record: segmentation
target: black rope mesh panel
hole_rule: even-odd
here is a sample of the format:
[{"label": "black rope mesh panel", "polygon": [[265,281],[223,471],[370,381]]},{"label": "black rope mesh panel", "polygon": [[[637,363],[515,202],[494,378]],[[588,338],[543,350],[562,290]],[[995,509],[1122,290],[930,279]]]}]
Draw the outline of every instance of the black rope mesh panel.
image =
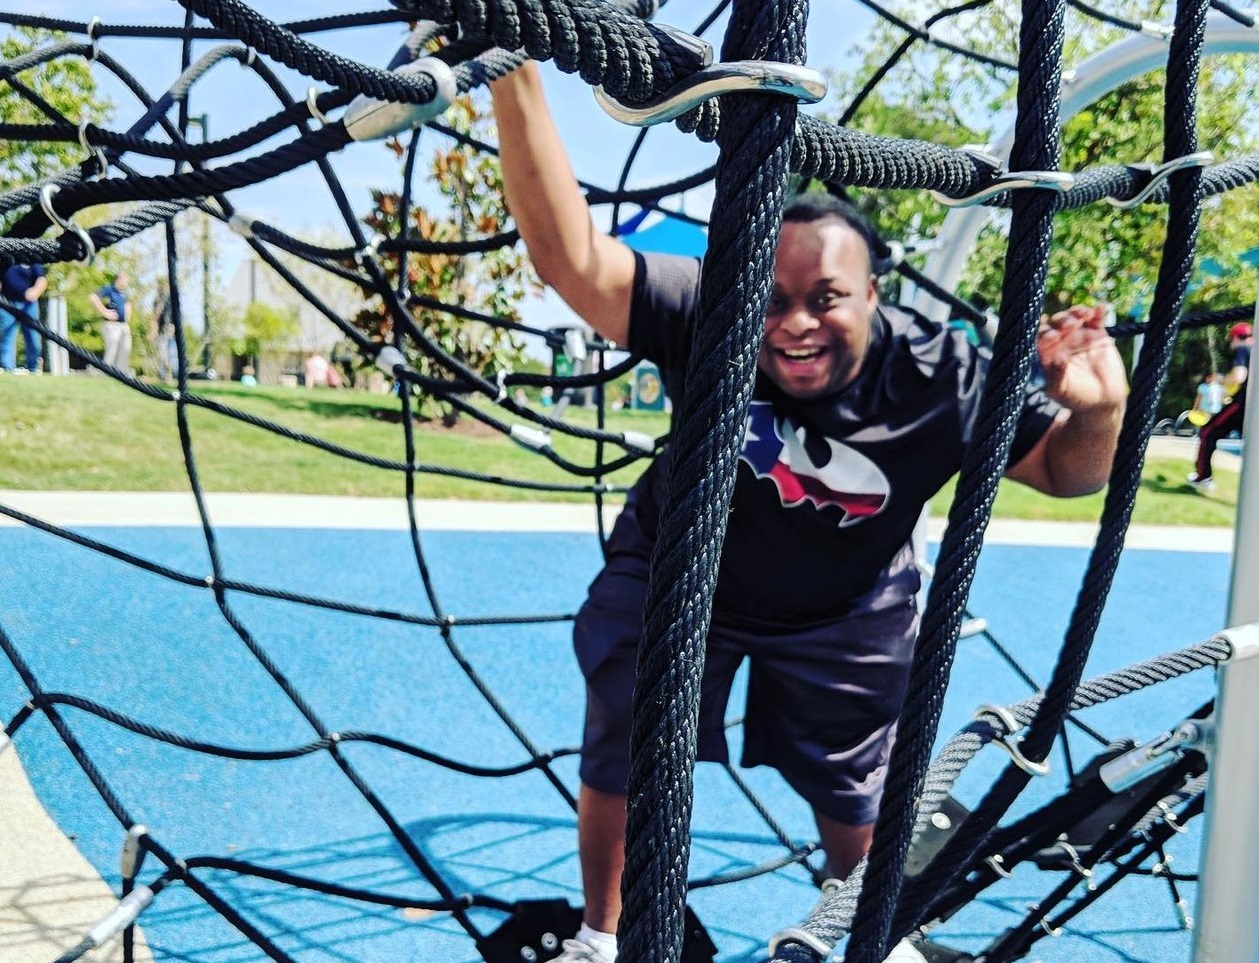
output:
[{"label": "black rope mesh panel", "polygon": [[[631,369],[636,359],[567,377],[506,372],[483,378],[419,327],[419,309],[562,343],[555,335],[389,284],[382,260],[427,253],[472,257],[516,243],[512,230],[436,243],[413,235],[368,239],[329,159],[349,143],[342,124],[323,118],[359,93],[416,102],[432,97],[430,77],[399,75],[338,56],[303,37],[319,31],[432,17],[424,36],[448,41],[439,52],[464,92],[505,74],[527,55],[549,60],[633,105],[665,91],[698,69],[695,54],[666,29],[644,22],[654,4],[575,0],[394,0],[398,9],[275,24],[238,0],[184,0],[183,26],[112,25],[3,13],[0,22],[78,34],[0,65],[0,83],[34,107],[40,123],[0,123],[0,136],[17,144],[81,142],[89,155],[83,162],[0,192],[0,212],[12,226],[0,242],[0,264],[82,259],[164,224],[170,280],[179,276],[174,217],[193,206],[239,231],[257,257],[397,383],[403,455],[386,457],[309,435],[195,391],[178,284],[171,291],[178,355],[175,391],[112,367],[37,321],[39,333],[89,367],[172,411],[209,565],[209,575],[160,563],[2,504],[1,516],[177,585],[213,595],[219,618],[304,719],[314,736],[239,746],[162,727],[79,693],[48,690],[1,625],[0,647],[31,695],[4,730],[10,737],[33,718],[46,718],[124,830],[134,818],[74,732],[80,715],[185,751],[259,763],[326,754],[438,897],[432,900],[342,885],[220,856],[177,853],[151,835],[143,845],[165,868],[149,885],[156,894],[177,881],[274,960],[294,959],[251,907],[233,907],[217,874],[232,873],[343,899],[448,913],[474,941],[484,935],[472,907],[510,913],[514,905],[485,893],[465,893],[420,849],[374,787],[347,758],[346,745],[361,744],[474,777],[537,773],[567,810],[575,801],[551,763],[576,751],[539,746],[494,691],[460,636],[463,627],[568,623],[571,613],[462,615],[449,610],[436,590],[416,503],[422,475],[447,475],[504,487],[602,496],[618,490],[606,474],[662,450],[665,442],[607,430],[601,401],[594,430],[514,402],[510,388],[593,389]],[[934,190],[961,198],[987,185],[995,171],[970,154],[932,143],[866,135],[801,113],[778,97],[734,96],[690,110],[676,124],[723,149],[701,307],[673,451],[636,697],[624,959],[677,960],[686,893],[788,867],[818,880],[814,843],[795,841],[732,768],[728,775],[782,850],[778,857],[704,878],[687,878],[696,714],[712,592],[754,370],[787,171],[842,185]],[[224,561],[197,467],[193,409],[237,421],[281,440],[400,475],[411,553],[431,614],[328,598],[236,577]],[[378,731],[333,731],[238,610],[239,595],[428,630],[521,751],[500,766],[456,758]],[[978,550],[1026,381],[1054,211],[1137,195],[1149,174],[1122,165],[1080,171],[1074,188],[1058,195],[1010,191],[989,202],[1015,211],[1002,323],[978,435],[988,442],[969,453],[923,628],[924,648],[904,726],[930,744]],[[1146,335],[1102,527],[1059,665],[1044,697],[1014,706],[1014,718],[1033,727],[1025,746],[1046,753],[1068,710],[1216,659],[1218,647],[1075,688],[1117,559],[1184,301],[1198,200],[1259,179],[1255,156],[1243,156],[1159,183],[1147,201],[1170,204],[1168,244],[1151,322],[1113,333]],[[832,941],[852,924],[863,874],[870,878],[850,958],[874,959],[900,931],[929,914],[923,903],[942,889],[913,883],[892,906],[906,847],[977,747],[999,733],[988,717],[964,733],[926,773],[923,747],[907,737],[888,794],[900,794],[872,856],[829,902],[816,932]],[[537,442],[537,454],[580,481],[561,483],[501,477],[423,461],[412,417],[418,392],[428,392],[496,431],[567,435],[594,448],[589,463]],[[1062,4],[1037,4],[1025,17],[1015,167],[1051,169]],[[310,163],[318,170],[344,222],[349,244],[313,244],[235,210],[230,194]],[[80,58],[113,75],[140,103],[138,118],[121,130],[64,116],[21,75],[64,58]],[[278,102],[274,112],[248,129],[202,145],[186,142],[189,101],[215,64],[238,60]],[[1241,15],[1219,2],[1180,5],[1170,57],[1165,158],[1192,153],[1193,86],[1207,6],[1246,23]],[[722,57],[803,63],[804,4],[747,2],[736,7]],[[393,322],[392,342],[371,339],[345,320],[294,272],[291,257],[381,298]],[[109,37],[167,38],[183,47],[180,75],[155,98],[99,44]],[[898,52],[859,92],[849,117],[914,43],[934,44],[1000,71],[1014,66],[943,42],[927,28],[989,4],[970,0],[933,13],[921,29],[868,2],[906,37]],[[677,215],[670,201],[714,178],[710,168],[655,187],[627,188],[630,158],[615,188],[584,184],[591,205],[632,204]],[[338,86],[302,100],[290,96],[263,56]],[[51,206],[63,220],[96,208],[91,228],[52,227],[38,197],[45,184],[57,187]],[[957,310],[979,321],[983,316],[904,264],[901,270]],[[382,361],[386,347],[405,348],[434,363],[424,372]],[[495,149],[436,120],[427,127],[479,152]],[[1183,326],[1229,323],[1249,313],[1242,307],[1189,319]],[[1077,10],[1125,30],[1141,26],[1069,0]],[[408,149],[402,204],[408,210],[418,135]],[[982,835],[988,811],[965,828],[966,849]],[[231,41],[193,59],[193,40]],[[238,156],[281,134],[289,139],[252,157]],[[810,952],[788,941],[779,956],[795,961]]]}]

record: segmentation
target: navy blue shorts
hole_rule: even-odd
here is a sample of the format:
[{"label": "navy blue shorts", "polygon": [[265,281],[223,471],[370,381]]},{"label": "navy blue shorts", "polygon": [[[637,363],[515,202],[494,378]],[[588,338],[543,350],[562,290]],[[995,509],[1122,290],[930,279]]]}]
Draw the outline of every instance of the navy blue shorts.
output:
[{"label": "navy blue shorts", "polygon": [[[889,566],[877,587],[855,602],[844,617],[821,624],[786,626],[752,625],[716,614],[708,641],[699,720],[698,759],[728,762],[724,720],[733,677],[744,657],[750,660],[742,765],[775,767],[798,793],[820,813],[847,825],[865,825],[876,817],[918,627],[916,599],[919,577],[908,546]],[[603,792],[625,794],[628,779],[631,705],[648,570],[641,544],[612,553],[576,618],[573,643],[587,686],[587,705],[580,775],[583,783]]]}]

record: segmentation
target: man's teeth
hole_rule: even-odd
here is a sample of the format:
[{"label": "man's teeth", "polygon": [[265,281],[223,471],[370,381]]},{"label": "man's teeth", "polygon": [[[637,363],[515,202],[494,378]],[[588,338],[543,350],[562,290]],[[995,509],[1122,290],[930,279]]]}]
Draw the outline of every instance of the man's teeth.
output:
[{"label": "man's teeth", "polygon": [[795,360],[807,360],[816,357],[821,353],[821,349],[817,348],[810,348],[806,349],[784,349],[783,354],[789,358]]}]

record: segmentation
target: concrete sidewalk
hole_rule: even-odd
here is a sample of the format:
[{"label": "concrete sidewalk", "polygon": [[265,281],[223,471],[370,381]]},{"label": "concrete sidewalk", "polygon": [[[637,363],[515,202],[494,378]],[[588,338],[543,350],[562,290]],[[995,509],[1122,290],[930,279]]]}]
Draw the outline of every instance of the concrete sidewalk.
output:
[{"label": "concrete sidewalk", "polygon": [[[35,795],[12,745],[0,755],[0,958],[0,963],[45,963],[77,945],[89,931],[115,908],[118,900],[67,836],[52,822]],[[120,938],[89,955],[95,963],[121,963],[123,956]],[[137,932],[135,959],[140,963],[152,961],[152,955]]]}]

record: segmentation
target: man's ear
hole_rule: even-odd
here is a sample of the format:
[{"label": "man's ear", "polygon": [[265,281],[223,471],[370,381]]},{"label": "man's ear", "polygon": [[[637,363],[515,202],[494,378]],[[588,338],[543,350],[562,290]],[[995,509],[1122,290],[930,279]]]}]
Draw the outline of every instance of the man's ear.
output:
[{"label": "man's ear", "polygon": [[874,310],[879,300],[877,276],[871,273],[868,280],[867,301],[867,305],[870,310]]}]

